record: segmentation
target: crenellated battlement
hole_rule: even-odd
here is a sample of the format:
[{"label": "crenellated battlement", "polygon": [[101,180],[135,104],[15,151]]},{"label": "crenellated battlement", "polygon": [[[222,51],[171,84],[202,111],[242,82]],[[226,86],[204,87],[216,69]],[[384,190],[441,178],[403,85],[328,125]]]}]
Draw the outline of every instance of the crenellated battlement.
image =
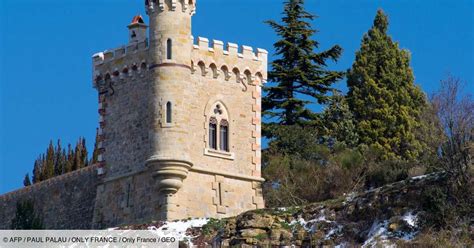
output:
[{"label": "crenellated battlement", "polygon": [[199,69],[204,77],[210,72],[213,74],[212,77],[216,78],[223,75],[226,81],[232,77],[232,74],[237,75],[237,79],[246,78],[251,85],[258,76],[262,83],[266,81],[267,77],[267,67],[268,53],[266,50],[257,48],[255,52],[252,47],[244,45],[240,46],[234,43],[227,42],[224,46],[224,42],[219,40],[213,40],[211,44],[208,38],[200,37],[197,38],[191,37],[193,46],[192,51],[192,61],[191,65],[193,74]]},{"label": "crenellated battlement", "polygon": [[[111,77],[123,77],[126,75],[133,75],[130,73],[140,72],[147,68],[148,66],[146,62],[147,60],[149,47],[148,46],[148,41],[144,39],[144,41],[132,43],[115,49],[97,53],[92,56],[93,64],[93,84],[96,89],[97,85],[97,82]],[[123,58],[127,57],[127,59]]]},{"label": "crenellated battlement", "polygon": [[145,0],[145,5],[147,13],[148,14],[155,13],[153,12],[172,11],[177,11],[179,10],[183,12],[187,12],[191,15],[195,14],[196,10],[196,0]]}]

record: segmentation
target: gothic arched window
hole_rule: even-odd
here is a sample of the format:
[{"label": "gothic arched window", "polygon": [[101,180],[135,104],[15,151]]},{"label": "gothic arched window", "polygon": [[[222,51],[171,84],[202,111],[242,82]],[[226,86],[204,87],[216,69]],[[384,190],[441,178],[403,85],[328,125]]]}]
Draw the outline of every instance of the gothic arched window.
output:
[{"label": "gothic arched window", "polygon": [[172,41],[173,40],[169,39],[167,41],[167,59],[171,60],[172,58]]},{"label": "gothic arched window", "polygon": [[217,120],[215,117],[211,117],[209,121],[209,148],[216,150],[217,150]]},{"label": "gothic arched window", "polygon": [[220,150],[228,152],[229,150],[229,127],[227,120],[223,119],[224,120],[221,120],[219,128],[220,128]]},{"label": "gothic arched window", "polygon": [[171,122],[172,124],[172,103],[168,101],[166,105],[166,123],[170,124]]}]

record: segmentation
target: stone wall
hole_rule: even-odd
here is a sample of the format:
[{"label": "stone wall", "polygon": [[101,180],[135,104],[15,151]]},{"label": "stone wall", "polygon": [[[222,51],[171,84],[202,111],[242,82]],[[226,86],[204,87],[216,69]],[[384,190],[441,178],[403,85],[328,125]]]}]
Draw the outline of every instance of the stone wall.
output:
[{"label": "stone wall", "polygon": [[92,220],[95,202],[97,182],[99,181],[95,166],[91,166],[44,181],[0,196],[0,229],[10,229],[11,222],[15,215],[17,202],[29,199],[33,200],[35,205],[35,211],[42,217],[44,229],[90,229],[92,224]]}]

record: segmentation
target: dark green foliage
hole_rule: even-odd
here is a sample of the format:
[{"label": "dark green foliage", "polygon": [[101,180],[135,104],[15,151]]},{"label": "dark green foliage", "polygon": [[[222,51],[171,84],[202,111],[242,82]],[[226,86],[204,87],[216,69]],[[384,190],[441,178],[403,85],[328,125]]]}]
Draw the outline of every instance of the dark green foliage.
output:
[{"label": "dark green foliage", "polygon": [[17,203],[17,207],[15,216],[12,221],[11,225],[11,229],[16,230],[34,230],[43,229],[42,219],[35,213],[34,204],[33,200],[25,200]]},{"label": "dark green foliage", "polygon": [[[328,101],[327,93],[332,90],[331,85],[343,77],[343,73],[326,69],[328,60],[336,61],[341,54],[342,50],[338,45],[334,46],[328,50],[316,54],[315,49],[319,48],[319,43],[311,38],[316,32],[311,26],[310,22],[316,17],[304,10],[304,0],[287,0],[284,5],[282,24],[272,21],[267,22],[275,31],[280,38],[274,45],[278,58],[272,62],[272,69],[269,73],[270,86],[264,88],[267,93],[262,102],[264,115],[279,124],[288,125],[304,125],[317,123],[318,115],[308,108],[308,104],[317,103],[323,104]],[[271,137],[272,125],[268,125],[264,127],[265,135]]]},{"label": "dark green foliage", "polygon": [[338,91],[334,90],[329,104],[322,114],[322,125],[323,131],[322,131],[324,142],[325,143],[331,146],[337,143],[341,143],[349,147],[356,147],[359,142],[359,139],[355,129],[355,125],[353,119],[353,115],[350,110],[347,101],[346,97],[340,93]]},{"label": "dark green foliage", "polygon": [[330,199],[339,196],[345,192],[349,192],[356,187],[363,186],[363,159],[359,151],[347,149],[342,146],[336,146],[332,149],[318,143],[318,132],[312,128],[304,128],[297,125],[293,126],[281,126],[278,130],[274,139],[269,143],[269,148],[263,151],[263,175],[266,180],[264,184],[264,196],[268,207],[285,206],[293,206]]},{"label": "dark green foliage", "polygon": [[447,192],[443,187],[433,187],[425,189],[422,195],[422,206],[424,213],[420,219],[422,220],[422,225],[427,226],[433,226],[438,228],[446,226],[448,222],[450,222],[454,216],[450,205],[448,201],[448,197]]},{"label": "dark green foliage", "polygon": [[302,127],[298,125],[288,126],[282,125],[282,126],[273,126],[273,133],[275,138],[270,141],[269,147],[267,152],[273,154],[290,155],[294,157],[301,158],[308,160],[317,160],[322,161],[328,157],[330,152],[326,146],[319,144],[319,138],[320,136],[316,128],[308,127]]},{"label": "dark green foliage", "polygon": [[210,235],[215,233],[220,230],[222,230],[225,226],[225,220],[211,218],[202,228],[203,234],[206,235]]},{"label": "dark green foliage", "polygon": [[88,154],[86,146],[86,142],[84,138],[80,138],[73,149],[69,143],[67,151],[62,148],[60,140],[56,141],[58,145],[54,146],[51,140],[45,154],[41,154],[35,161],[33,171],[33,183],[37,183],[65,173],[86,167],[89,165]]},{"label": "dark green foliage", "polygon": [[375,149],[381,150],[382,159],[400,158],[409,160],[417,158],[425,146],[420,140],[416,139],[416,130],[424,125],[420,121],[421,114],[426,105],[425,95],[414,83],[414,76],[410,64],[410,55],[408,51],[400,49],[397,43],[393,41],[387,33],[388,25],[387,16],[379,9],[375,18],[373,26],[363,38],[361,48],[356,54],[356,60],[348,72],[347,81],[349,89],[348,96],[348,101],[350,109],[353,114],[357,133],[361,143]]},{"label": "dark green foliage", "polygon": [[85,139],[84,138],[80,138],[76,145],[74,153],[74,161],[72,169],[75,170],[83,168],[87,166],[88,166],[88,156]]},{"label": "dark green foliage", "polygon": [[24,186],[27,187],[25,186],[30,186],[31,184],[30,178],[28,173],[27,173],[24,178],[23,183]]},{"label": "dark green foliage", "polygon": [[367,168],[365,183],[365,188],[375,188],[380,187],[386,184],[394,182],[401,181],[408,178],[408,173],[411,166],[408,162],[401,160],[388,160],[376,162],[373,160],[369,162],[366,158]]}]

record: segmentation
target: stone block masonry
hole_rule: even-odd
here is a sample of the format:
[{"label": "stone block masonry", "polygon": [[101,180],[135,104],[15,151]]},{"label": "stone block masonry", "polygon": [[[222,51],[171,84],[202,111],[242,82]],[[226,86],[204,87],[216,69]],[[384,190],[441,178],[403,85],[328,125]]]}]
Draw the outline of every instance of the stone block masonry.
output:
[{"label": "stone block masonry", "polygon": [[40,215],[43,220],[43,226],[47,229],[91,229],[98,179],[96,166],[91,166],[47,180],[0,196],[0,229],[11,229],[11,222],[15,215],[17,202],[30,199],[34,201],[35,207],[35,211]]}]

